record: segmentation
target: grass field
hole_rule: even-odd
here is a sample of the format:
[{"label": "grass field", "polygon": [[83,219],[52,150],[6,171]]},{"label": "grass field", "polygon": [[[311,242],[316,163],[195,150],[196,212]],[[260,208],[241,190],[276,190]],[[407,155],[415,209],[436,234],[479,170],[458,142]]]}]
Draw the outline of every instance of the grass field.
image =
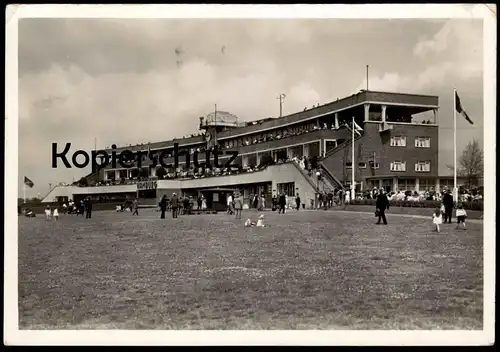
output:
[{"label": "grass field", "polygon": [[[197,215],[161,220],[158,212],[143,209],[140,217],[133,217],[131,213],[95,212],[91,220],[70,215],[62,216],[57,223],[47,222],[41,217],[31,219],[19,216],[19,315],[21,329],[369,329],[482,329],[483,305],[483,275],[482,224],[470,223],[467,230],[455,230],[455,224],[444,225],[440,234],[431,231],[431,221],[388,214],[389,226],[375,225],[375,217],[366,214],[305,211],[283,215],[266,212],[266,228],[245,228],[242,221],[226,215]],[[246,212],[255,220],[258,213]]]}]

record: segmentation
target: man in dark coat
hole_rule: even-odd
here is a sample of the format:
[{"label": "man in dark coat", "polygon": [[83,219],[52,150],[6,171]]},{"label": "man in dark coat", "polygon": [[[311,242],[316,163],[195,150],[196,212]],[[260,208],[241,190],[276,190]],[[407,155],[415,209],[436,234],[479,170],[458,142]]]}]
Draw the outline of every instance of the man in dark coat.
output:
[{"label": "man in dark coat", "polygon": [[171,205],[173,218],[177,218],[178,213],[179,201],[178,197],[176,193],[173,193],[171,201]]},{"label": "man in dark coat", "polygon": [[296,205],[296,210],[298,211],[300,208],[301,200],[299,196],[299,194],[297,194],[295,199]]},{"label": "man in dark coat", "polygon": [[443,196],[442,201],[443,204],[445,209],[444,218],[444,223],[451,223],[452,214],[453,210],[453,197],[450,190],[448,190],[448,192]]},{"label": "man in dark coat", "polygon": [[85,204],[86,212],[86,218],[89,219],[91,218],[92,208],[92,202],[90,197],[89,196],[86,200]]},{"label": "man in dark coat", "polygon": [[161,219],[165,219],[165,214],[167,206],[167,199],[166,195],[164,195],[161,200],[159,206],[160,204],[161,215]]},{"label": "man in dark coat", "polygon": [[286,201],[286,197],[285,193],[282,192],[279,197],[279,202],[278,200],[279,206],[279,213],[282,214],[280,213],[284,214],[285,212]]},{"label": "man in dark coat", "polygon": [[380,224],[381,220],[382,220],[384,225],[387,225],[387,221],[386,219],[385,212],[386,208],[388,210],[390,205],[387,197],[383,189],[380,189],[380,191],[377,197],[376,203],[376,207],[378,212],[378,222],[375,224]]}]

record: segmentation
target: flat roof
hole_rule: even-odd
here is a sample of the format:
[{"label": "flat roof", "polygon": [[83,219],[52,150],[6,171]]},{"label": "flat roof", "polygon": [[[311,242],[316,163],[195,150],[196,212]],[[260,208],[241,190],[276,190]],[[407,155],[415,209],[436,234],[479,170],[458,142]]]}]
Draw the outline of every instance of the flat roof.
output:
[{"label": "flat roof", "polygon": [[[418,108],[419,112],[439,108],[439,96],[416,94],[361,90],[360,92],[329,103],[281,117],[272,119],[258,123],[221,132],[217,134],[217,139],[221,140],[244,136],[250,134],[259,133],[295,124],[299,122],[311,120],[319,117],[346,110],[368,103],[380,104],[397,107],[405,108]],[[174,143],[179,143],[179,146],[186,146],[200,144],[205,142],[204,137],[201,135],[185,138],[179,138],[155,143],[119,147],[115,149],[116,151],[129,150],[133,151],[142,150],[147,150],[148,146],[151,150],[173,147]]]}]

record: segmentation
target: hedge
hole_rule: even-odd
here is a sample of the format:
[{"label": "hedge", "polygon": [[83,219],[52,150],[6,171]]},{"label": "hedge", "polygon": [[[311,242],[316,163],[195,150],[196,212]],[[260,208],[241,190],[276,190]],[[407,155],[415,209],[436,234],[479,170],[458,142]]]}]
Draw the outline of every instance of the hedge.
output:
[{"label": "hedge", "polygon": [[[426,208],[438,208],[442,205],[440,201],[429,200],[419,201],[418,202],[412,201],[399,201],[395,200],[390,202],[390,206],[395,207],[403,207]],[[483,211],[483,201],[474,201],[472,202],[462,202],[463,208],[467,210],[474,210]],[[350,202],[351,205],[367,205],[376,206],[376,200],[372,199],[364,199],[362,200],[355,200]]]}]

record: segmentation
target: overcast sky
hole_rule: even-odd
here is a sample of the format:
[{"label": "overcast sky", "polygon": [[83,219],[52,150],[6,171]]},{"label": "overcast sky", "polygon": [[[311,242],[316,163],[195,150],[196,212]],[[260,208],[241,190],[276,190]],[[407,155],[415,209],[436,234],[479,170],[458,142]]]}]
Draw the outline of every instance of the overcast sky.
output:
[{"label": "overcast sky", "polygon": [[452,163],[453,149],[453,87],[457,88],[464,106],[475,125],[471,126],[461,118],[458,122],[459,152],[473,138],[483,141],[483,67],[482,20],[267,20],[77,19],[22,19],[19,24],[19,196],[23,194],[22,178],[27,175],[36,185],[27,192],[29,197],[46,194],[49,183],[70,182],[88,173],[90,169],[51,169],[51,143],[72,143],[71,152],[80,149],[91,151],[97,137],[97,147],[164,140],[197,132],[199,117],[212,111],[216,102],[219,109],[231,112],[244,121],[279,115],[278,95],[285,92],[284,114],[300,111],[306,106],[327,102],[352,94],[365,87],[365,65],[370,64],[370,90],[377,90],[438,95],[440,99],[440,173],[447,173],[446,164]]}]

